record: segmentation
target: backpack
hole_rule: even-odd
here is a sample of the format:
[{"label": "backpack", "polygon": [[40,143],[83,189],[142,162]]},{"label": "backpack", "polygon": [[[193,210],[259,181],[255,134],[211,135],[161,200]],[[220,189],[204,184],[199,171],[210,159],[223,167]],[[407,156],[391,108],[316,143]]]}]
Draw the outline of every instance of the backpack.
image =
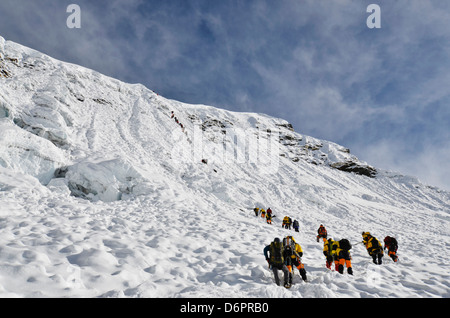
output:
[{"label": "backpack", "polygon": [[284,238],[283,239],[283,243],[284,249],[290,251],[290,250],[294,251],[295,249],[295,242],[293,238],[289,236],[288,236]]},{"label": "backpack", "polygon": [[346,239],[341,239],[339,242],[339,247],[344,250],[347,251],[349,251],[352,247],[350,242]]},{"label": "backpack", "polygon": [[382,254],[383,249],[380,242],[374,237],[370,235],[365,239],[367,239],[364,244],[366,245],[367,251],[369,254],[370,255]]},{"label": "backpack", "polygon": [[391,250],[397,250],[398,246],[397,240],[393,237],[387,236],[384,241],[387,247]]},{"label": "backpack", "polygon": [[372,247],[373,248],[380,248],[380,246],[379,241],[375,238],[373,237],[371,241]]},{"label": "backpack", "polygon": [[276,265],[280,265],[284,264],[283,249],[283,244],[280,242],[272,242],[270,246],[270,259],[271,263]]},{"label": "backpack", "polygon": [[391,243],[390,245],[391,249],[393,249],[397,250],[398,246],[397,240],[396,239],[392,237],[391,239]]}]

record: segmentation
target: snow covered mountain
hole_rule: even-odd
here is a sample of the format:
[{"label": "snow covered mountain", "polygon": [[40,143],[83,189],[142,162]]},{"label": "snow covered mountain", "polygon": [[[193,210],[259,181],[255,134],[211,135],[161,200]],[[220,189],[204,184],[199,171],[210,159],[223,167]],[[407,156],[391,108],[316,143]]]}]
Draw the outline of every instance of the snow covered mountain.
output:
[{"label": "snow covered mountain", "polygon": [[[416,178],[379,170],[357,159],[346,147],[297,133],[287,121],[262,114],[232,112],[204,105],[191,105],[167,99],[141,85],[127,84],[82,67],[62,62],[0,37],[0,296],[7,297],[400,297],[450,297],[450,264],[449,247],[450,193],[421,184]],[[281,237],[292,234],[304,249],[303,261],[308,275],[308,282],[302,282],[297,274],[294,286],[288,290],[275,285],[261,250],[276,237]],[[352,243],[354,276],[327,270],[322,252],[323,244],[316,242],[316,230],[323,223],[333,239],[348,238]],[[399,242],[399,263],[394,263],[386,257],[383,265],[374,265],[360,242],[362,231],[369,231],[381,240],[388,235],[395,236]],[[254,206],[273,209],[275,216],[272,226],[253,215]],[[300,221],[300,233],[280,228],[284,214]]]}]

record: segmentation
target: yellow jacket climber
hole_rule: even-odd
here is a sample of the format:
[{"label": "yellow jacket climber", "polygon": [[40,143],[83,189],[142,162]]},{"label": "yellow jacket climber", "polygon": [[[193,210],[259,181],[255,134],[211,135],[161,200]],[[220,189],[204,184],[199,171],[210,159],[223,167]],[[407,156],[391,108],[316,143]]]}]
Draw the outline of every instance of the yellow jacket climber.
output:
[{"label": "yellow jacket climber", "polygon": [[353,275],[353,271],[351,261],[350,249],[352,248],[351,243],[347,240],[349,239],[342,239],[338,242],[338,246],[336,250],[336,257],[338,264],[338,270],[340,274],[343,274],[344,269],[344,265],[346,265],[348,274]]},{"label": "yellow jacket climber", "polygon": [[330,254],[331,256],[332,245],[334,242],[332,238],[327,239],[329,240],[324,241],[324,244],[323,253],[327,255]]},{"label": "yellow jacket climber", "polygon": [[290,255],[290,258],[286,260],[286,264],[289,270],[290,276],[289,280],[292,282],[293,266],[295,266],[299,271],[300,275],[305,282],[307,279],[306,271],[304,265],[301,261],[301,257],[303,256],[303,251],[300,245],[296,242],[292,236],[288,236],[282,240],[286,251],[291,247],[291,251],[286,253],[286,255]]},{"label": "yellow jacket climber", "polygon": [[329,269],[331,269],[331,265],[333,261],[332,246],[335,241],[331,238],[327,239],[329,240],[324,240],[324,244],[323,253],[326,258],[326,267]]},{"label": "yellow jacket climber", "polygon": [[372,258],[374,263],[379,265],[382,264],[382,258],[384,254],[383,250],[382,245],[379,240],[370,234],[370,232],[363,232],[362,234],[363,238],[363,242],[366,247],[367,251]]},{"label": "yellow jacket climber", "polygon": [[339,242],[337,241],[332,240],[331,249],[331,255],[332,255],[335,260],[338,254],[339,246]]}]

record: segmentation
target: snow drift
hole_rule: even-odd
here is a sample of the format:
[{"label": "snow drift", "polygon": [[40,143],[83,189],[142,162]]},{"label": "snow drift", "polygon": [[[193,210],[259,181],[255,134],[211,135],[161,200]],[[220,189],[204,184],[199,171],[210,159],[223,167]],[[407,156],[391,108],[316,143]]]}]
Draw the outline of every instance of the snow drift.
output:
[{"label": "snow drift", "polygon": [[[231,112],[205,105],[191,105],[167,99],[140,85],[127,84],[85,68],[55,60],[39,52],[0,38],[0,295],[6,297],[444,297],[450,296],[449,277],[449,193],[423,184],[415,178],[377,169],[353,156],[346,147],[297,133],[287,121],[262,114]],[[261,251],[274,238],[292,234],[305,250],[303,260],[310,282],[301,282],[298,273],[290,290],[275,286]],[[348,238],[354,245],[352,251],[354,276],[342,275],[326,269],[321,244],[315,241],[317,227],[323,223],[333,239]],[[395,236],[399,242],[399,263],[394,263],[385,257],[384,265],[374,266],[360,242],[362,231],[369,231],[381,240],[387,235]],[[253,215],[254,206],[273,209],[275,216],[272,226]],[[281,229],[281,219],[285,214],[300,221],[300,233]]]}]

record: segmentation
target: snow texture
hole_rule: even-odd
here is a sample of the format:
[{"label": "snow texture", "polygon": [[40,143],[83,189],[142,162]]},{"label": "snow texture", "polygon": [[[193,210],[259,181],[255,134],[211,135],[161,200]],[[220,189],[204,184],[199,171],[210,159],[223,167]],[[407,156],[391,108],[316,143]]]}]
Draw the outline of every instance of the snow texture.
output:
[{"label": "snow texture", "polygon": [[[295,132],[287,121],[262,114],[231,112],[204,105],[190,105],[167,99],[140,85],[127,84],[76,65],[61,62],[0,37],[0,95],[0,297],[215,297],[222,298],[275,297],[450,297],[450,194],[437,188],[424,185],[416,178],[376,169],[354,157],[347,148]],[[263,248],[275,238],[292,234],[303,249],[308,282],[301,281],[297,269],[293,287],[289,290],[276,286],[263,255]],[[331,238],[348,238],[352,243],[353,276],[326,269],[323,244],[315,241],[319,224],[325,225]],[[399,262],[395,263],[385,255],[383,265],[374,265],[361,242],[362,231],[369,231],[381,241],[388,235],[396,237],[399,243]],[[253,214],[254,206],[272,209],[275,215],[272,226]],[[286,214],[300,221],[300,232],[282,229],[281,220]]]}]

